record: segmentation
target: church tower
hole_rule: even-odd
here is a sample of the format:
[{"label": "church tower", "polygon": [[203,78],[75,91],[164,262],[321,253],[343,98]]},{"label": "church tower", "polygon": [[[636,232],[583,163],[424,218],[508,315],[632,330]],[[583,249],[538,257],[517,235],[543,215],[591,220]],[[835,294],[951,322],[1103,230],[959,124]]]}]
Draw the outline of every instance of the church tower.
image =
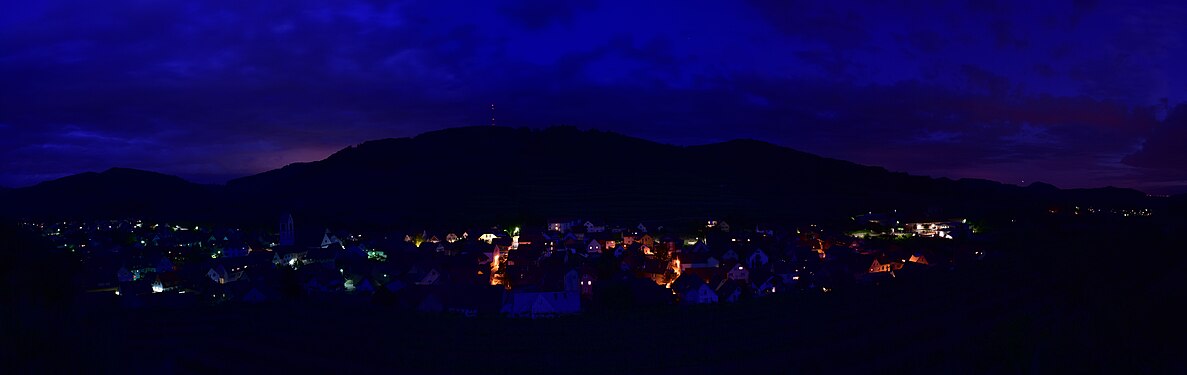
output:
[{"label": "church tower", "polygon": [[293,219],[292,214],[286,214],[280,221],[280,246],[293,246],[295,243],[295,237]]}]

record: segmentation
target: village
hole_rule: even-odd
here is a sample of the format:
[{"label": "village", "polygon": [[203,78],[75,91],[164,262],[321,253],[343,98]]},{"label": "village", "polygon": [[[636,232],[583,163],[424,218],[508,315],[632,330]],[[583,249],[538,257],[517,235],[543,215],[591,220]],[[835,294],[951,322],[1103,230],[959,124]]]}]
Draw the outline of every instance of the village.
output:
[{"label": "village", "polygon": [[425,313],[523,318],[546,318],[608,308],[735,303],[755,298],[802,293],[829,293],[839,289],[875,285],[931,272],[949,272],[961,265],[985,258],[987,250],[977,238],[978,228],[964,219],[908,221],[894,213],[871,213],[851,217],[844,227],[755,225],[742,228],[721,220],[704,220],[694,225],[665,226],[655,223],[612,225],[589,220],[561,219],[530,227],[491,227],[446,231],[422,229],[405,233],[359,233],[322,227],[302,228],[292,215],[283,215],[274,229],[253,231],[220,226],[182,225],[131,220],[90,222],[22,223],[59,247],[78,255],[83,265],[76,279],[88,300],[110,301],[127,308],[269,303],[283,300],[360,301]]}]

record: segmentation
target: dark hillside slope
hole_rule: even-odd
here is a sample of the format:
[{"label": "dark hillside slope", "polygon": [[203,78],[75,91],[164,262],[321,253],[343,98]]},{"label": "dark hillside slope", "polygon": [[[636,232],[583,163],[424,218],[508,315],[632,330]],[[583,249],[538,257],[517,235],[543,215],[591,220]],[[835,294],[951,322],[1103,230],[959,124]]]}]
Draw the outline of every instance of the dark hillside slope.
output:
[{"label": "dark hillside slope", "polygon": [[1150,198],[1137,191],[1116,188],[1061,190],[1041,183],[1023,187],[973,179],[932,179],[817,156],[759,141],[740,140],[690,147],[667,145],[613,133],[560,127],[538,130],[497,127],[465,127],[425,133],[415,137],[370,141],[342,150],[321,161],[301,163],[230,181],[225,187],[196,185],[173,176],[123,169],[77,175],[0,194],[9,215],[57,217],[109,217],[132,215],[161,215],[185,219],[216,219],[239,222],[271,222],[279,212],[290,212],[306,218],[344,224],[444,224],[455,225],[542,221],[551,217],[581,217],[612,220],[698,221],[710,218],[753,221],[798,221],[843,218],[859,212],[897,210],[943,218],[948,214],[1005,218],[1045,212],[1049,207],[1080,205],[1133,208],[1150,204]]}]

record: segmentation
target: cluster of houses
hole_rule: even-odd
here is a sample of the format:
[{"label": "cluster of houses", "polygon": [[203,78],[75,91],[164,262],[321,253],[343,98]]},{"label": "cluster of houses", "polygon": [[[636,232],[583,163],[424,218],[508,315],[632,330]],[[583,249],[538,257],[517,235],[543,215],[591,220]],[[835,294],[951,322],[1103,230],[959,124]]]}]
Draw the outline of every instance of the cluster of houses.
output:
[{"label": "cluster of houses", "polygon": [[1071,206],[1069,207],[1053,207],[1048,209],[1048,213],[1054,215],[1070,215],[1075,216],[1086,215],[1095,215],[1121,217],[1149,217],[1153,216],[1153,210],[1146,208],[1129,208],[1125,209],[1111,208],[1099,208],[1091,207]]},{"label": "cluster of houses", "polygon": [[870,236],[881,236],[901,238],[908,237],[920,237],[950,239],[970,237],[974,231],[974,227],[970,225],[967,219],[952,219],[937,221],[905,221],[894,213],[874,213],[873,212],[853,217],[854,222],[863,229],[849,233],[851,235],[864,238]]},{"label": "cluster of houses", "polygon": [[417,230],[404,233],[363,234],[324,229],[297,231],[291,216],[285,216],[275,231],[246,231],[233,228],[152,224],[131,220],[84,223],[28,224],[62,247],[81,254],[85,267],[80,283],[94,298],[113,298],[127,306],[257,303],[297,299],[358,300],[420,312],[537,318],[573,314],[592,309],[679,304],[687,305],[729,303],[781,294],[829,291],[849,285],[884,282],[889,279],[953,265],[985,255],[974,243],[942,240],[965,235],[949,222],[920,223],[915,229],[923,242],[906,244],[852,236],[812,226],[787,228],[775,226],[733,227],[723,221],[710,220],[676,229],[654,224],[619,226],[584,220],[554,220],[535,228],[474,228],[456,231]]}]

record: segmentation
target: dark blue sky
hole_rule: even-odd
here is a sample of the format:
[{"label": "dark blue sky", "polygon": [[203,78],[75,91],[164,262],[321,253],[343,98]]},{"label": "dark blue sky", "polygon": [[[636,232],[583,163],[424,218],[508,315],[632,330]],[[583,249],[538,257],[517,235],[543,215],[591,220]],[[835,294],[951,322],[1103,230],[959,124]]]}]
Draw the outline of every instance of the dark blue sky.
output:
[{"label": "dark blue sky", "polygon": [[668,143],[695,144],[737,138],[759,139],[826,156],[926,175],[987,178],[1014,183],[1042,180],[1062,187],[1123,186],[1159,193],[1187,191],[1187,105],[1187,73],[1187,7],[1175,2],[1121,5],[1094,1],[871,1],[867,2],[735,1],[581,1],[413,2],[348,1],[260,3],[238,1],[45,1],[8,4],[0,24],[0,185],[21,186],[73,173],[123,166],[176,174],[198,182],[216,182],[297,162],[320,159],[343,147],[371,139],[413,135],[434,129],[487,123],[487,106],[497,102],[500,125],[540,127],[558,123],[610,130]]}]

